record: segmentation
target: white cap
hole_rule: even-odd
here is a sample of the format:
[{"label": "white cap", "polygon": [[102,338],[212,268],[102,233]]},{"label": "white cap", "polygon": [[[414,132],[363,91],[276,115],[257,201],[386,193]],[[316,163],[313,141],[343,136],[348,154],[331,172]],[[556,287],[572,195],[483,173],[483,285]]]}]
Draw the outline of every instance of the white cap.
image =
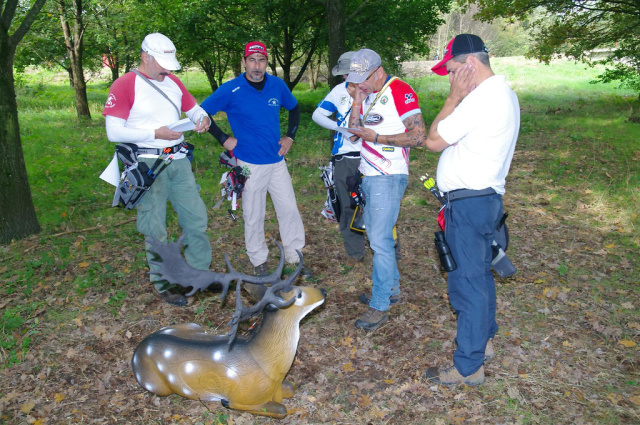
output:
[{"label": "white cap", "polygon": [[181,68],[176,58],[176,48],[172,41],[164,35],[160,33],[153,33],[147,35],[143,41],[141,47],[141,49],[150,55],[155,58],[156,62],[164,69],[172,71],[178,70]]}]

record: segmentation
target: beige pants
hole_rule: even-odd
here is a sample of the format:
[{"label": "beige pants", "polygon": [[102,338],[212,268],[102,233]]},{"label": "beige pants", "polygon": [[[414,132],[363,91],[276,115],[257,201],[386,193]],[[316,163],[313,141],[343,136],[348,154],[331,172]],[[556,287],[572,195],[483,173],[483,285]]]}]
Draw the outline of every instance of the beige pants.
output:
[{"label": "beige pants", "polygon": [[305,235],[304,226],[298,210],[290,175],[284,160],[274,164],[257,165],[238,160],[238,166],[247,166],[251,172],[242,195],[242,206],[245,229],[245,242],[248,256],[253,265],[257,266],[267,261],[269,251],[265,239],[264,227],[267,191],[270,194],[277,217],[280,235],[285,253],[285,262],[290,263],[296,263],[300,260],[295,250],[301,250],[305,245]]}]

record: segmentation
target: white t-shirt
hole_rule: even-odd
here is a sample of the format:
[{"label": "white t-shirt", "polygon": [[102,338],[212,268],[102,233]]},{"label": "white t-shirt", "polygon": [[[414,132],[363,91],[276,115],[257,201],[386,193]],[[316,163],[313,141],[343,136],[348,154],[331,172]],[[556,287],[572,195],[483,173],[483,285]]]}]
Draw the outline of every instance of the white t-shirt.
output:
[{"label": "white t-shirt", "polygon": [[443,192],[461,189],[469,189],[478,190],[490,187],[500,194],[505,194],[505,180],[509,170],[516,144],[520,123],[520,110],[517,96],[506,82],[506,77],[494,75],[483,82],[464,98],[451,114],[439,123],[437,129],[439,134],[450,146],[444,149],[439,160],[437,171],[438,188]]}]

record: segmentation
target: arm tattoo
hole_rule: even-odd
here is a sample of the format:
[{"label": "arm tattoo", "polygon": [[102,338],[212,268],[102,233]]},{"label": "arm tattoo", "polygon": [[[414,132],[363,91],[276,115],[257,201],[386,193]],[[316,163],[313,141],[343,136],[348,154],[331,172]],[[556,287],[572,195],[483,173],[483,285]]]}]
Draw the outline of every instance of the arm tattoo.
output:
[{"label": "arm tattoo", "polygon": [[408,131],[400,134],[385,136],[380,136],[385,138],[379,141],[380,143],[393,146],[406,147],[421,147],[426,141],[426,131],[424,122],[421,113],[418,113],[406,118],[403,122]]}]

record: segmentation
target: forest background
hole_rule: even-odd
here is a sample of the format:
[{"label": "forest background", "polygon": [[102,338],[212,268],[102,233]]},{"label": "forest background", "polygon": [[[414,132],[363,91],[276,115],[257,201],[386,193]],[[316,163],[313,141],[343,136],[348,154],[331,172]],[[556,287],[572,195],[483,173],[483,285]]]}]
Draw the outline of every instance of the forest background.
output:
[{"label": "forest background", "polygon": [[[435,172],[438,155],[412,149],[410,184],[399,221],[403,258],[400,265],[407,302],[396,307],[389,323],[373,334],[357,333],[352,325],[360,310],[356,295],[370,287],[370,256],[362,267],[345,266],[337,228],[319,215],[325,194],[317,169],[328,161],[330,135],[309,120],[316,103],[328,92],[328,43],[315,51],[326,56],[313,72],[312,59],[293,88],[304,112],[298,141],[288,160],[309,239],[304,261],[317,275],[312,284],[328,289],[327,304],[302,323],[301,344],[289,377],[300,389],[287,405],[300,410],[280,423],[631,423],[639,421],[640,383],[637,342],[640,335],[638,237],[640,139],[635,121],[638,91],[628,79],[624,87],[604,80],[617,65],[632,66],[632,60],[594,63],[615,57],[616,42],[571,58],[590,60],[591,65],[549,57],[549,66],[521,56],[539,48],[531,20],[479,22],[453,4],[447,10],[434,15],[445,20],[417,45],[423,52],[380,48],[391,70],[405,77],[417,91],[426,123],[431,121],[446,98],[448,81],[428,74],[429,62],[456,32],[480,33],[492,50],[495,71],[506,75],[521,100],[523,123],[505,198],[512,238],[509,254],[520,271],[512,279],[498,279],[499,309],[498,361],[487,368],[488,378],[484,387],[447,389],[429,385],[422,376],[426,367],[447,360],[453,347],[456,319],[447,303],[446,284],[431,242],[438,204],[420,185],[419,174]],[[82,64],[97,62],[83,70],[88,117],[79,114],[77,81],[55,61],[20,62],[23,54],[36,52],[28,35],[38,35],[34,25],[17,50],[15,82],[20,123],[21,147],[39,233],[0,245],[0,363],[0,423],[277,423],[224,409],[218,404],[202,404],[177,397],[157,398],[138,387],[128,363],[135,345],[146,335],[171,323],[197,322],[213,333],[222,333],[233,306],[219,303],[215,293],[198,294],[185,309],[171,308],[152,296],[134,213],[110,207],[113,188],[96,178],[114,151],[106,140],[101,112],[114,72],[104,65],[104,49],[82,54]],[[209,231],[215,251],[212,269],[224,271],[223,254],[227,251],[238,269],[250,270],[242,242],[242,222],[233,222],[224,209],[209,210]],[[131,57],[117,68],[119,73],[136,65],[140,41],[146,32],[164,29],[161,10],[175,12],[173,16],[194,16],[184,4],[180,13],[167,2],[110,2],[145,7],[133,14],[115,13],[114,19],[128,17],[118,27],[138,28],[131,38]],[[208,135],[188,135],[197,148],[194,169],[207,206],[219,200],[220,169],[215,166],[220,148]],[[187,39],[174,35],[184,69],[180,76],[200,102],[214,89],[207,67],[187,60]],[[236,73],[241,43],[233,49],[222,82]],[[58,12],[46,9],[37,20],[65,25]],[[270,240],[278,239],[275,217],[270,208],[267,225]],[[290,62],[290,84],[305,64],[302,57]],[[61,43],[63,25],[41,36]],[[176,221],[170,218],[169,229],[174,238],[180,234]],[[376,46],[356,40],[348,48]],[[399,21],[417,23],[418,13]],[[61,64],[70,64],[67,46]],[[284,77],[284,67],[274,64],[279,76]],[[89,52],[98,41],[84,43]],[[224,115],[218,123],[228,130]],[[548,19],[539,9],[533,15]],[[89,35],[89,25],[78,34]]]}]

